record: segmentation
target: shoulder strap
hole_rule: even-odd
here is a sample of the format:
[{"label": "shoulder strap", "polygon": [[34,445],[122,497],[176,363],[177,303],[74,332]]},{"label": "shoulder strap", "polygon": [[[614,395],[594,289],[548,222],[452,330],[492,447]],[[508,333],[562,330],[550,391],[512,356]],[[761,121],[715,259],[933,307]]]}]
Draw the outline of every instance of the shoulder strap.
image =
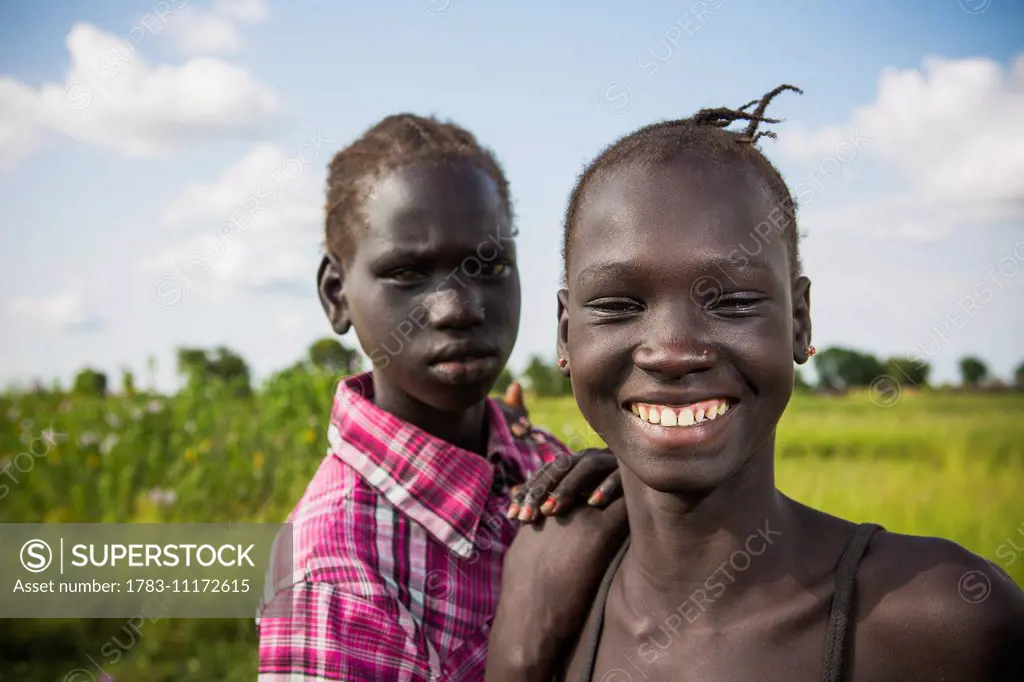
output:
[{"label": "shoulder strap", "polygon": [[596,616],[595,623],[583,647],[586,663],[581,676],[581,682],[591,682],[596,661],[597,652],[603,628],[604,613],[607,598],[612,582],[625,555],[630,542],[628,535],[622,547],[611,563],[602,581],[595,599]]},{"label": "shoulder strap", "polygon": [[847,647],[847,631],[851,615],[856,575],[859,563],[872,537],[876,531],[885,529],[876,524],[865,523],[858,526],[853,537],[847,545],[837,567],[834,592],[826,637],[826,646],[824,682],[840,682],[844,667],[844,657]]}]

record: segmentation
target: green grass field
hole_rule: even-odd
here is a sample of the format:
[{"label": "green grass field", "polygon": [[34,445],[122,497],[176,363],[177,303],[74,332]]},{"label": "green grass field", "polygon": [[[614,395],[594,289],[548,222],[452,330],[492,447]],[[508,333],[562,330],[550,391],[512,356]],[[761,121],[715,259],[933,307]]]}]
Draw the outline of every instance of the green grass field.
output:
[{"label": "green grass field", "polygon": [[[325,422],[333,382],[329,377],[293,376],[279,378],[253,398],[234,398],[212,391],[171,396],[115,396],[105,399],[31,395],[0,398],[0,469],[7,468],[0,487],[0,522],[282,521],[318,465],[326,447]],[[946,537],[1002,566],[1018,584],[1024,585],[1024,557],[1007,543],[1024,546],[1024,498],[1020,488],[1024,465],[1024,394],[906,393],[892,407],[877,407],[865,393],[836,397],[796,395],[780,426],[777,443],[779,488],[797,500],[855,521],[876,521],[892,531]],[[102,661],[100,646],[119,632],[123,642],[125,621],[4,621],[0,626],[0,680],[83,682],[103,680],[89,656],[117,682],[189,680],[252,681],[256,675],[254,623],[247,620],[162,620],[145,624],[136,644],[116,663]],[[601,442],[585,425],[572,399],[528,399],[532,419],[577,448]],[[44,428],[63,434],[51,448],[36,441],[32,455],[24,456]],[[93,676],[65,677],[74,668],[93,670]]]}]

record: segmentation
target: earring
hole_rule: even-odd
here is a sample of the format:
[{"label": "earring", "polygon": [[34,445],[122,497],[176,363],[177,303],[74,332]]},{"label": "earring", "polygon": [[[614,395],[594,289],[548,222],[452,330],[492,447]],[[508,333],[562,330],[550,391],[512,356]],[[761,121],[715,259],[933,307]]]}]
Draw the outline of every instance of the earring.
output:
[{"label": "earring", "polygon": [[809,358],[815,355],[816,351],[815,347],[812,345],[810,345],[807,350],[807,354]]},{"label": "earring", "polygon": [[566,368],[568,364],[568,360],[564,357],[560,357],[557,362],[557,366],[561,369],[565,369]]}]

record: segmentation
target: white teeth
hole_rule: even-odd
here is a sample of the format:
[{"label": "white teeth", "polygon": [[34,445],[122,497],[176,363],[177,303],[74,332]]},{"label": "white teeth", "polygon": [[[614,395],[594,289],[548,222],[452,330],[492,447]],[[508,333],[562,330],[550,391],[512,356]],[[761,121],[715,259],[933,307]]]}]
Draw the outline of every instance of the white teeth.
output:
[{"label": "white teeth", "polygon": [[688,408],[677,408],[638,403],[631,403],[630,408],[634,415],[651,424],[664,427],[689,426],[712,420],[725,413],[729,408],[728,401],[709,401],[710,406],[705,405],[700,407]]}]

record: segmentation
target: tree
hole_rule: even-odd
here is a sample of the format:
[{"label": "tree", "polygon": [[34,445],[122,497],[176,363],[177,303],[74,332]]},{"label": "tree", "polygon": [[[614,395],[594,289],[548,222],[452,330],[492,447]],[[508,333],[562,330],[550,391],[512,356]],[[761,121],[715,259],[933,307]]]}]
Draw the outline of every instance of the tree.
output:
[{"label": "tree", "polygon": [[960,372],[963,384],[967,386],[976,386],[982,382],[988,375],[989,371],[987,365],[979,358],[972,356],[968,356],[961,359],[959,365]]},{"label": "tree", "polygon": [[923,362],[916,362],[906,358],[893,357],[887,360],[884,367],[884,373],[890,376],[901,384],[906,383],[915,386],[925,386],[931,370],[931,366]]},{"label": "tree", "polygon": [[1014,372],[1014,382],[1016,386],[1020,388],[1024,388],[1024,361],[1019,365],[1018,365]]},{"label": "tree", "polygon": [[76,375],[73,386],[73,392],[80,395],[105,396],[107,389],[107,376],[102,372],[89,368],[85,368]]},{"label": "tree", "polygon": [[190,348],[182,348],[178,350],[177,356],[178,372],[187,379],[190,386],[197,387],[213,383],[232,387],[238,395],[251,395],[250,374],[249,367],[242,357],[228,348],[221,346],[212,351]]},{"label": "tree", "polygon": [[523,374],[530,387],[538,397],[558,396],[571,394],[571,384],[556,366],[546,364],[539,356],[533,356]]},{"label": "tree", "polygon": [[515,378],[507,366],[506,366],[500,374],[495,384],[493,391],[499,393],[504,394],[510,384],[514,382]]},{"label": "tree", "polygon": [[207,354],[205,350],[201,349],[187,348],[180,348],[177,352],[177,370],[179,374],[187,379],[190,383],[195,382],[201,382],[209,375]]},{"label": "tree", "polygon": [[351,370],[352,362],[355,355],[354,351],[348,348],[335,338],[329,337],[324,337],[311,344],[308,351],[310,362],[317,368],[335,374],[348,374]]},{"label": "tree", "polygon": [[823,350],[814,356],[815,367],[821,387],[833,390],[868,386],[878,377],[884,374],[885,370],[881,362],[875,356],[850,349],[837,347]]},{"label": "tree", "polygon": [[209,357],[209,367],[213,376],[226,384],[234,386],[241,392],[246,394],[250,392],[250,370],[244,359],[236,353],[225,347],[218,347]]}]

